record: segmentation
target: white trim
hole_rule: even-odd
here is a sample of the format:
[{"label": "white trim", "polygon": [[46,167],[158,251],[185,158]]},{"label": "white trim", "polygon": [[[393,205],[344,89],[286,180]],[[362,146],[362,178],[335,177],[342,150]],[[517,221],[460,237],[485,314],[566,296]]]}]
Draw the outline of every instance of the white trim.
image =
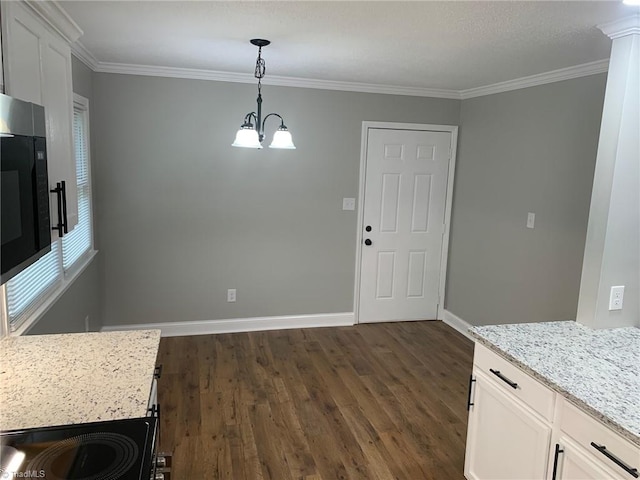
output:
[{"label": "white trim", "polygon": [[74,56],[81,61],[90,69],[93,71],[97,71],[98,66],[99,62],[95,57],[80,41],[75,41],[77,42],[71,44],[71,51]]},{"label": "white trim", "polygon": [[476,97],[489,95],[531,87],[597,74],[606,72],[608,69],[609,59],[606,59],[597,61],[551,71],[485,86],[458,91],[462,100]]},{"label": "white trim", "polygon": [[449,166],[447,182],[447,191],[445,201],[445,218],[444,231],[442,243],[440,269],[439,302],[437,313],[438,320],[443,316],[446,281],[447,267],[448,263],[449,243],[452,209],[452,203],[456,164],[457,152],[457,144],[458,128],[456,125],[451,131],[451,137]]},{"label": "white trim", "polygon": [[[262,84],[269,85],[305,88],[385,94],[456,99],[460,99],[459,93],[454,90],[416,87],[386,85],[326,80],[279,76],[268,76],[263,79]],[[94,70],[101,73],[110,73],[177,78],[194,79],[253,84],[256,80],[253,74],[249,74],[209,70],[143,65],[102,62],[98,62]]]},{"label": "white trim", "polygon": [[83,35],[83,31],[77,24],[60,5],[56,0],[43,1],[41,0],[25,0],[24,3],[54,30],[64,38],[67,42],[72,43]]},{"label": "white trim", "polygon": [[6,283],[1,285],[0,286],[0,338],[7,336],[10,331],[9,321],[8,317],[6,295]]},{"label": "white trim", "polygon": [[615,39],[630,35],[636,35],[640,34],[640,13],[635,13],[635,14],[610,22],[603,24],[597,26],[603,33],[612,39]]},{"label": "white trim", "polygon": [[445,204],[444,229],[440,270],[440,282],[438,290],[440,298],[436,317],[440,320],[445,294],[449,239],[456,158],[458,126],[448,125],[421,124],[407,123],[378,122],[364,121],[362,124],[358,203],[355,276],[354,295],[354,322],[359,324],[359,305],[362,255],[362,242],[366,169],[368,129],[415,130],[421,131],[450,132],[451,138],[449,164]]},{"label": "white trim", "polygon": [[361,134],[361,150],[359,170],[359,183],[358,190],[357,213],[356,246],[355,268],[353,305],[354,315],[354,324],[360,323],[359,318],[359,306],[361,275],[361,261],[363,236],[364,212],[363,203],[364,205],[366,170],[366,161],[368,138],[368,134],[369,124],[374,122],[363,122]]},{"label": "white trim", "polygon": [[471,340],[475,341],[474,337],[469,333],[469,329],[473,326],[462,319],[449,311],[445,309],[443,312],[443,316],[442,321],[460,333],[464,335]]},{"label": "white trim", "polygon": [[[515,90],[607,72],[609,59],[596,61],[479,87],[461,90],[400,86],[338,81],[279,76],[268,76],[262,82],[268,85],[383,94],[454,99],[461,100]],[[101,73],[109,73],[218,81],[255,84],[255,77],[251,74],[238,73],[201,69],[194,69],[159,66],[105,62],[99,61],[81,42],[77,41],[71,45],[73,54],[93,71]]]},{"label": "white trim", "polygon": [[104,325],[100,331],[106,332],[123,330],[160,329],[162,337],[231,333],[288,329],[345,326],[352,326],[354,322],[354,315],[350,312],[345,313],[317,314],[244,318],[196,321],[172,322],[119,325]]}]

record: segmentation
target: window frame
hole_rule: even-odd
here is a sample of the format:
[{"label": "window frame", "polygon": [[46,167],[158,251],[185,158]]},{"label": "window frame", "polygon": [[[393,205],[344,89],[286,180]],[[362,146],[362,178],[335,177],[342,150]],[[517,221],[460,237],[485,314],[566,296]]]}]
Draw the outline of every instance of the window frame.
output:
[{"label": "window frame", "polygon": [[[83,265],[88,258],[94,256],[96,252],[95,247],[95,234],[93,208],[94,204],[93,199],[92,170],[90,138],[90,122],[89,99],[75,93],[73,95],[73,114],[77,110],[83,112],[83,125],[85,137],[85,144],[87,160],[87,183],[89,198],[89,213],[90,237],[89,248],[66,269],[64,267],[64,253],[61,247],[60,261],[64,279],[74,278],[77,274],[77,270],[82,267],[82,270],[87,267]],[[75,153],[75,138],[74,140],[74,155]]]}]

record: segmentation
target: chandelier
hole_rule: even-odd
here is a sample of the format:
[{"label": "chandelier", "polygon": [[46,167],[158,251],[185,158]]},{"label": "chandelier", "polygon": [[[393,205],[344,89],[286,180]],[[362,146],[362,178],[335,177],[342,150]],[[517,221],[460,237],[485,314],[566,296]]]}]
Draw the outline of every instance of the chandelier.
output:
[{"label": "chandelier", "polygon": [[265,122],[270,117],[278,117],[280,120],[280,126],[274,134],[272,141],[268,148],[293,149],[297,148],[293,143],[291,134],[286,127],[282,118],[278,113],[270,113],[262,119],[262,108],[261,81],[265,74],[265,62],[261,55],[262,47],[268,46],[271,42],[264,39],[251,39],[250,43],[258,47],[258,56],[256,62],[254,77],[258,79],[257,112],[251,112],[245,115],[244,121],[237,133],[232,146],[237,147],[253,148],[260,149],[265,136],[264,133]]}]

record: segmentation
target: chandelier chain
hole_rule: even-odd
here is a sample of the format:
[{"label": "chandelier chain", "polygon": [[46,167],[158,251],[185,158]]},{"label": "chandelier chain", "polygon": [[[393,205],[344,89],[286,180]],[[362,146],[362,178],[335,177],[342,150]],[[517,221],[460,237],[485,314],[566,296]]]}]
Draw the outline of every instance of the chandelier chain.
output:
[{"label": "chandelier chain", "polygon": [[258,80],[258,91],[261,92],[261,80],[265,75],[266,69],[265,60],[261,57],[261,53],[262,47],[259,47],[254,74],[254,75]]}]

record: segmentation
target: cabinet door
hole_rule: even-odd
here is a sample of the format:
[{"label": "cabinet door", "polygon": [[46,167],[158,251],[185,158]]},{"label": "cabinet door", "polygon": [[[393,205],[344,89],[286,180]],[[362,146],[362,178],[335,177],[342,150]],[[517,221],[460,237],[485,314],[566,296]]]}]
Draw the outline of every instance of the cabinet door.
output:
[{"label": "cabinet door", "polygon": [[[71,52],[69,44],[59,36],[48,29],[26,6],[19,2],[2,2],[2,23],[6,36],[3,40],[4,57],[6,64],[5,74],[7,95],[44,106],[46,115],[48,170],[50,187],[54,188],[57,182],[65,181],[66,189],[67,223],[70,231],[77,223],[78,212],[77,199],[76,166],[73,147],[72,126],[73,110]],[[52,223],[57,223],[58,218],[57,198],[53,195],[50,202]],[[51,234],[55,238],[56,232]]]},{"label": "cabinet door", "polygon": [[558,454],[556,477],[551,480],[613,480],[622,479],[622,477],[607,469],[603,464],[592,459],[581,447],[565,436],[563,434],[558,441],[562,452]]},{"label": "cabinet door", "polygon": [[[57,182],[65,181],[66,187],[67,220],[69,232],[77,223],[78,215],[77,195],[76,165],[73,147],[72,125],[73,117],[73,106],[71,54],[69,45],[62,40],[50,35],[45,35],[42,44],[43,69],[45,81],[42,88],[47,122],[47,146],[49,178],[53,188]],[[57,208],[56,199],[53,199],[52,206],[56,210],[51,212],[53,222],[57,222]]]},{"label": "cabinet door", "polygon": [[551,426],[514,396],[504,392],[495,385],[495,381],[474,368],[475,386],[473,405],[470,409],[465,462],[465,476],[470,480],[529,480],[545,478],[551,432]]},{"label": "cabinet door", "polygon": [[7,94],[19,99],[44,106],[42,91],[41,41],[45,29],[38,21],[16,2],[2,2],[3,52],[5,83],[5,89]]}]

